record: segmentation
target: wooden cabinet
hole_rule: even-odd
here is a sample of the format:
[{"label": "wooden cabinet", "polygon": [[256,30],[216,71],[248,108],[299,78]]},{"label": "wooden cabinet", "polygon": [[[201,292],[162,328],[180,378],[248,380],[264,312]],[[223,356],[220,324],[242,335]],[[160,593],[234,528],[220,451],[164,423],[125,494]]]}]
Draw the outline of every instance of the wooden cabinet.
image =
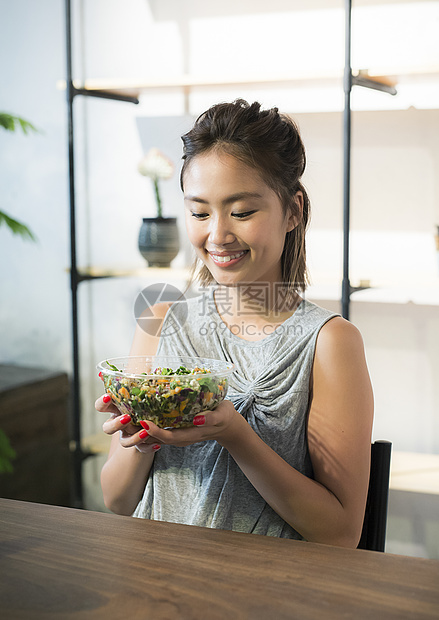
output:
[{"label": "wooden cabinet", "polygon": [[0,427],[8,437],[16,455],[13,464],[14,472],[0,474],[0,497],[66,506],[70,505],[70,463],[68,431],[68,409],[69,381],[66,373],[50,371],[44,369],[5,365],[0,365]]}]

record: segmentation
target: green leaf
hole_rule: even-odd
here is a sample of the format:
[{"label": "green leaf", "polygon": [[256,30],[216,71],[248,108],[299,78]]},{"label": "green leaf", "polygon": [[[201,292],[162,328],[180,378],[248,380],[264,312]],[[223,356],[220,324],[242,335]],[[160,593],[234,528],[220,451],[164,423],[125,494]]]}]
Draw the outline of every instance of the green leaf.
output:
[{"label": "green leaf", "polygon": [[18,118],[18,121],[21,127],[24,134],[26,135],[31,132],[38,132],[37,128],[31,123],[22,118]]},{"label": "green leaf", "polygon": [[175,372],[176,375],[181,375],[190,374],[190,370],[184,366],[182,364]]},{"label": "green leaf", "polygon": [[106,361],[107,365],[114,371],[117,372],[121,372],[117,367],[109,363],[107,359]]},{"label": "green leaf", "polygon": [[16,453],[10,444],[9,439],[5,434],[0,428],[0,473],[13,473],[13,467],[11,461],[16,458]]},{"label": "green leaf", "polygon": [[207,377],[203,377],[199,382],[201,388],[205,391],[216,393],[218,392],[217,382],[213,379]]},{"label": "green leaf", "polygon": [[17,234],[25,239],[29,239],[33,241],[37,240],[35,236],[27,226],[20,222],[12,218],[5,213],[0,210],[0,225],[5,224],[10,229],[13,234]]},{"label": "green leaf", "polygon": [[31,132],[39,132],[39,130],[31,123],[23,118],[12,115],[5,113],[0,113],[0,127],[3,127],[5,130],[13,132],[17,130],[18,125],[26,135]]}]

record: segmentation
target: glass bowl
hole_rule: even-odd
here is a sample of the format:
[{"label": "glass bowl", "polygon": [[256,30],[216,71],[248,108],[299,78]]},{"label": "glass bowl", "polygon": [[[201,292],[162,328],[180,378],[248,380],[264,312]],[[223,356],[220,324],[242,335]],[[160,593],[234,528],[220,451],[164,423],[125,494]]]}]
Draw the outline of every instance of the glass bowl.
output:
[{"label": "glass bowl", "polygon": [[109,359],[96,365],[100,376],[104,383],[105,389],[120,412],[131,416],[132,423],[139,424],[141,420],[149,420],[162,428],[181,428],[193,426],[193,417],[201,412],[214,409],[225,397],[228,389],[228,379],[234,368],[232,363],[208,358],[179,356],[129,356]]}]

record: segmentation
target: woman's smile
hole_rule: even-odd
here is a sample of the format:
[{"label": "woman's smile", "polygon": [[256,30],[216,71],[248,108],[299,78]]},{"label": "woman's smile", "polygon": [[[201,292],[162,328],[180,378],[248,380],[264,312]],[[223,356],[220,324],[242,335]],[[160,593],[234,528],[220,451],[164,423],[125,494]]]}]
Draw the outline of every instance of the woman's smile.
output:
[{"label": "woman's smile", "polygon": [[237,264],[242,259],[248,254],[249,250],[245,250],[241,251],[236,251],[230,254],[226,253],[220,253],[208,251],[207,252],[215,264],[223,268],[227,268]]}]

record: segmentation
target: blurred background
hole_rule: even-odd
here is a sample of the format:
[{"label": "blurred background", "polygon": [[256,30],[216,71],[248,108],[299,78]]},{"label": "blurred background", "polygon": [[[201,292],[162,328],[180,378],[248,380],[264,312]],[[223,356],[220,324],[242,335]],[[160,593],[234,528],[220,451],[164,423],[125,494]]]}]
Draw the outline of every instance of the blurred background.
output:
[{"label": "blurred background", "polygon": [[[89,274],[110,273],[112,277],[81,282],[78,293],[82,450],[99,453],[83,460],[83,503],[87,509],[105,510],[98,481],[105,450],[98,437],[103,420],[93,403],[103,390],[94,366],[103,359],[128,353],[135,326],[134,301],[141,290],[155,283],[168,282],[183,290],[192,254],[184,237],[183,210],[178,181],[182,135],[197,115],[214,103],[239,97],[287,112],[298,122],[307,149],[308,165],[304,181],[313,204],[308,249],[312,285],[306,296],[323,306],[340,312],[342,265],[344,3],[340,0],[221,0],[71,0],[73,77],[77,85],[137,95],[139,104],[77,96],[74,101],[75,194],[78,268]],[[374,438],[392,440],[394,453],[386,551],[439,558],[439,258],[437,242],[439,210],[439,1],[355,0],[352,13],[352,67],[395,84],[397,95],[355,87],[352,93],[351,284],[365,288],[351,295],[351,319],[363,333],[376,402]],[[68,451],[72,449],[72,345],[68,139],[66,85],[66,17],[64,0],[0,0],[0,49],[1,67],[0,112],[20,116],[33,124],[39,132],[6,131],[0,127],[0,210],[28,226],[37,238],[36,243],[12,234],[5,225],[0,227],[0,424],[28,469],[41,469],[46,495],[36,493],[30,499],[68,504]],[[164,216],[177,218],[181,249],[167,272],[150,271],[137,246],[142,218],[156,216],[153,184],[138,172],[138,162],[151,147],[160,148],[175,165],[174,177],[161,183]],[[14,479],[21,467],[16,458],[15,473],[0,473],[0,495],[28,497],[25,482]],[[46,405],[49,400],[64,423],[56,431]],[[20,413],[19,425],[7,431],[14,405]],[[33,420],[25,420],[21,412],[35,407]],[[56,478],[60,495],[50,496]]]}]

